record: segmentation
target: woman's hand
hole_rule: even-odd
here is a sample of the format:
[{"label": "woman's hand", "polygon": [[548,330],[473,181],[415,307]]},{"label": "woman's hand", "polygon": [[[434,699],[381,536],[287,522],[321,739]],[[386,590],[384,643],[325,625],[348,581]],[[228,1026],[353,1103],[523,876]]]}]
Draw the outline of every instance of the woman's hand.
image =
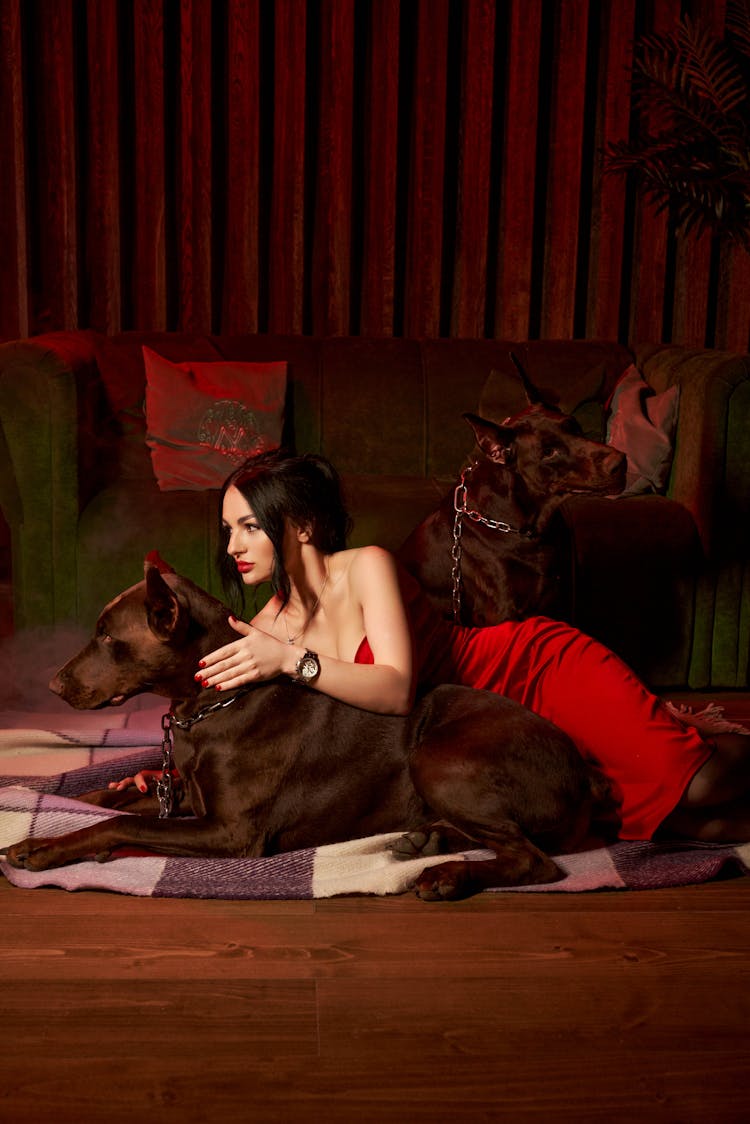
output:
[{"label": "woman's hand", "polygon": [[109,783],[108,788],[118,791],[122,791],[131,787],[136,787],[140,792],[145,793],[148,791],[150,783],[159,779],[162,775],[162,769],[156,770],[143,770],[132,776],[124,778],[119,781],[114,781]]},{"label": "woman's hand", "polygon": [[221,690],[231,689],[247,683],[272,679],[286,670],[284,657],[288,655],[288,648],[283,642],[255,627],[230,616],[229,621],[232,628],[241,635],[240,639],[204,656],[200,662],[195,678],[203,685]]}]

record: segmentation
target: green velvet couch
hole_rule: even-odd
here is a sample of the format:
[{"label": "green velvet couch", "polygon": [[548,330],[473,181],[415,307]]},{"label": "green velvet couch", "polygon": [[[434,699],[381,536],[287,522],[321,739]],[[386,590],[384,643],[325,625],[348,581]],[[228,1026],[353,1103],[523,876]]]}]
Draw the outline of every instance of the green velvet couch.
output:
[{"label": "green velvet couch", "polygon": [[105,601],[140,578],[143,555],[155,548],[177,568],[218,595],[215,561],[218,529],[216,492],[158,491],[145,441],[143,344],[174,362],[197,360],[287,361],[290,374],[284,438],[298,450],[324,451],[341,470],[355,521],[354,544],[377,542],[394,550],[450,487],[474,440],[461,413],[477,410],[489,371],[509,368],[512,347],[538,386],[564,409],[593,408],[598,417],[618,377],[633,360],[657,393],[679,381],[681,398],[674,460],[666,496],[571,500],[563,507],[570,540],[568,615],[580,627],[602,639],[629,661],[654,687],[747,688],[750,639],[750,360],[745,356],[656,345],[628,350],[616,344],[590,341],[531,342],[246,336],[230,338],[173,333],[127,333],[110,337],[80,330],[40,336],[0,346],[0,506],[11,532],[15,629],[72,622],[89,627]]}]

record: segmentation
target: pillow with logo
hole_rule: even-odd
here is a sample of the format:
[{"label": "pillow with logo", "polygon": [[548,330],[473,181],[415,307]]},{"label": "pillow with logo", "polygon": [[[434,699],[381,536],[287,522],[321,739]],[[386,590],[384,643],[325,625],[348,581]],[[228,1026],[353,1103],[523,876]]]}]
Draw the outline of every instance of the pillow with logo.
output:
[{"label": "pillow with logo", "polygon": [[280,446],[287,379],[287,362],[250,363],[233,361],[173,363],[147,347],[143,347],[146,376],[146,441],[151,453],[153,468],[160,490],[204,490],[220,487],[231,472],[249,457]]}]

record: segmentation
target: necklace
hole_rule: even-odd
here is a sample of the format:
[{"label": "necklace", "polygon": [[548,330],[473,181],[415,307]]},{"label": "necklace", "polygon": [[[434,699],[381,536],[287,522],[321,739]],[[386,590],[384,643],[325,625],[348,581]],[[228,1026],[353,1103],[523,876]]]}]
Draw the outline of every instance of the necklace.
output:
[{"label": "necklace", "polygon": [[329,573],[327,570],[324,581],[312,607],[308,614],[303,626],[294,636],[290,635],[286,615],[286,609],[284,612],[284,624],[287,636],[287,641],[290,645],[296,643],[304,635],[311,623],[320,605],[321,600],[329,579]]}]

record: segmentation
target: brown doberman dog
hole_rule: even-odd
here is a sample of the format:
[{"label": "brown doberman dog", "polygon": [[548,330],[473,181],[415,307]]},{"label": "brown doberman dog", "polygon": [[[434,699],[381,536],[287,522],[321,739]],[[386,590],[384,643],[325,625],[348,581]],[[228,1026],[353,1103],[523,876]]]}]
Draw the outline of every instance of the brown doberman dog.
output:
[{"label": "brown doberman dog", "polygon": [[[196,683],[193,674],[201,656],[234,639],[226,607],[183,577],[147,559],[144,580],[117,597],[101,612],[92,641],[60,670],[49,686],[75,708],[90,709],[117,705],[145,690],[172,699],[165,725],[165,763],[159,800],[131,789],[88,794],[86,801],[142,814],[113,817],[62,837],[27,839],[8,849],[12,865],[38,871],[87,857],[107,858],[120,845],[138,846],[165,854],[189,856],[261,856],[386,832],[405,832],[393,852],[402,858],[482,846],[495,852],[489,860],[454,860],[424,870],[416,887],[423,899],[461,898],[492,885],[528,884],[558,880],[561,871],[548,856],[579,847],[594,822],[612,812],[607,782],[584,762],[571,741],[552,724],[503,697],[462,687],[442,685],[421,699],[408,717],[383,716],[350,706],[282,677],[220,696]],[[170,814],[169,765],[174,762],[182,782],[178,808]]]},{"label": "brown doberman dog", "polygon": [[539,614],[565,616],[564,573],[567,569],[567,544],[562,526],[551,519],[563,501],[576,494],[616,495],[625,485],[626,457],[616,449],[584,437],[576,419],[544,404],[513,355],[530,406],[498,425],[471,413],[464,414],[475,434],[476,448],[454,491],[445,497],[438,509],[414,530],[399,552],[399,557],[443,615],[466,625],[483,626]]}]

